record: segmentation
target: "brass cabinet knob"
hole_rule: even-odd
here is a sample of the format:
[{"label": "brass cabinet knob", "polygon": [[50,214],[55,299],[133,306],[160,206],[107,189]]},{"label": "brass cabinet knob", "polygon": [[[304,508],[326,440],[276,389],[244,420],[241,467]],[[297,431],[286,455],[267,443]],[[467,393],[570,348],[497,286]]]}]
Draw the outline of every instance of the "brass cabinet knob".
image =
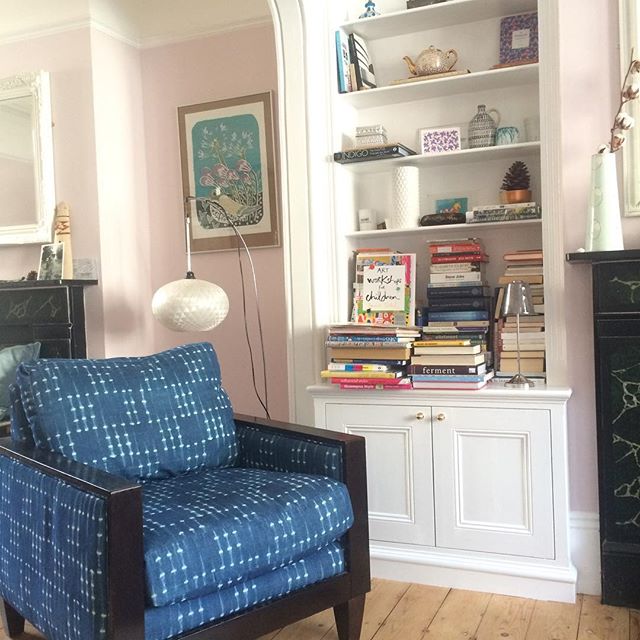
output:
[{"label": "brass cabinet knob", "polygon": [[446,419],[446,415],[443,413],[438,413],[436,416],[436,420],[439,422],[441,422],[445,420]]},{"label": "brass cabinet knob", "polygon": [[417,412],[415,417],[416,417],[417,420],[424,420],[425,416],[426,415],[422,412]]}]

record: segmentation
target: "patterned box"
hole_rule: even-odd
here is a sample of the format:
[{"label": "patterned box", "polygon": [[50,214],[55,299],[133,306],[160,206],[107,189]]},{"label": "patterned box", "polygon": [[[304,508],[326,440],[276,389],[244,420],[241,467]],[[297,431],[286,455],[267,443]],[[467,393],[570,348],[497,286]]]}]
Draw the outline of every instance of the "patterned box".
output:
[{"label": "patterned box", "polygon": [[461,131],[459,127],[447,127],[445,128],[432,128],[420,130],[419,139],[420,148],[422,154],[447,152],[456,151],[461,149]]}]

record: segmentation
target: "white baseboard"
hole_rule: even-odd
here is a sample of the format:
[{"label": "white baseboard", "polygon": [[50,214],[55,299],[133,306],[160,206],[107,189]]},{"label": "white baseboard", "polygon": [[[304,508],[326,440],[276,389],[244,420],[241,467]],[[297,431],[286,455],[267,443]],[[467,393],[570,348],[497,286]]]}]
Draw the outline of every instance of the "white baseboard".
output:
[{"label": "white baseboard", "polygon": [[599,517],[597,513],[589,512],[579,512],[575,511],[570,513],[570,534],[571,556],[572,561],[577,570],[577,592],[592,595],[601,595],[600,557]]},{"label": "white baseboard", "polygon": [[531,559],[459,552],[431,547],[398,545],[371,541],[372,572],[374,576],[390,579],[485,591],[532,598],[570,602],[574,600],[576,593],[600,595],[600,546],[598,513],[589,512],[570,512],[570,538],[571,560],[566,566],[559,566],[553,562],[544,563]]}]

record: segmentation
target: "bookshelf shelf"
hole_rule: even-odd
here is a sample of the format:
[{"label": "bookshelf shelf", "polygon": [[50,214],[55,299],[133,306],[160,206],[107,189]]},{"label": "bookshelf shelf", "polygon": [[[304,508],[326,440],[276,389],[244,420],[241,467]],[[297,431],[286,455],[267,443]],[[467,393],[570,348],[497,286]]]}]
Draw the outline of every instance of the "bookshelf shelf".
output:
[{"label": "bookshelf shelf", "polygon": [[443,153],[435,153],[380,160],[375,160],[343,164],[342,167],[351,172],[359,174],[371,174],[385,172],[399,166],[415,166],[420,167],[456,165],[502,159],[519,159],[531,157],[539,157],[540,151],[540,141],[530,142],[473,149],[463,149],[459,151]]},{"label": "bookshelf shelf", "polygon": [[530,220],[467,224],[456,224],[409,228],[407,229],[389,229],[365,231],[357,231],[345,234],[346,238],[360,239],[369,238],[385,238],[422,235],[421,236],[437,235],[441,232],[447,232],[448,236],[452,230],[460,231],[465,237],[476,234],[480,229],[500,227],[531,226],[540,226],[542,221],[539,219],[532,219]]},{"label": "bookshelf shelf", "polygon": [[512,89],[519,86],[537,84],[539,76],[539,63],[533,63],[525,65],[500,69],[473,72],[468,74],[430,79],[403,84],[387,86],[341,94],[338,97],[339,101],[360,109],[366,109],[406,102],[503,89]]},{"label": "bookshelf shelf", "polygon": [[427,28],[434,29],[475,22],[511,14],[527,12],[537,10],[536,0],[484,0],[480,3],[476,0],[450,0],[447,2],[409,10],[404,10],[365,19],[351,21],[341,25],[347,32],[352,31],[371,40],[396,36],[423,30]]}]

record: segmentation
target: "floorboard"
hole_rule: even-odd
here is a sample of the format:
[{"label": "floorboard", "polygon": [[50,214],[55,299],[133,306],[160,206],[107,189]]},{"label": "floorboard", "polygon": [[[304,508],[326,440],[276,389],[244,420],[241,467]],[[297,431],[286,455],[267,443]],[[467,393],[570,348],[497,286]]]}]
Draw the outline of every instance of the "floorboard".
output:
[{"label": "floorboard", "polygon": [[[640,640],[640,611],[625,608],[602,605],[596,596],[578,596],[575,604],[554,603],[476,592],[375,579],[367,599],[361,640]],[[275,632],[263,636],[258,640],[338,640],[332,610],[327,610]],[[27,630],[18,640],[42,640],[43,636],[27,624]],[[8,639],[0,626],[0,640]]]}]

